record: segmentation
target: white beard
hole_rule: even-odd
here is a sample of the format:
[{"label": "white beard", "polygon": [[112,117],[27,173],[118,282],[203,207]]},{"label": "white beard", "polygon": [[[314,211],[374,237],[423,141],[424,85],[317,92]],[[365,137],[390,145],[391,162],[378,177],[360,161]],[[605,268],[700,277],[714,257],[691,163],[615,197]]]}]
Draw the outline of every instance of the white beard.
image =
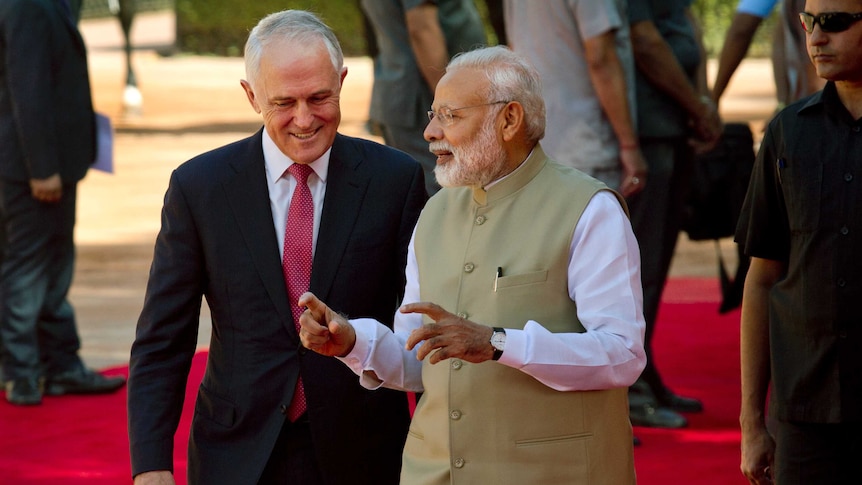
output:
[{"label": "white beard", "polygon": [[471,143],[462,146],[454,147],[444,141],[432,142],[429,147],[431,151],[442,150],[452,152],[452,160],[444,164],[437,164],[434,170],[436,180],[443,187],[474,186],[484,187],[495,180],[498,176],[505,157],[505,153],[497,138],[494,128],[495,117],[489,117]]}]

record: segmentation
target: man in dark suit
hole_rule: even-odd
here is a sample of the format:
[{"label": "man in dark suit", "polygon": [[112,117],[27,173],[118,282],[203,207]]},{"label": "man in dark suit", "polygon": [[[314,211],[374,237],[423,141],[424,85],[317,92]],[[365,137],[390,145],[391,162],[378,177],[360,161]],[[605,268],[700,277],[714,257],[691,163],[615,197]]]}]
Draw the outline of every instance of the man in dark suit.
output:
[{"label": "man in dark suit", "polygon": [[66,297],[73,277],[74,254],[73,232],[75,220],[77,183],[84,177],[96,154],[95,116],[92,105],[85,46],[75,25],[73,13],[66,0],[4,0],[0,5],[0,225],[0,252],[3,256],[0,282],[0,333],[5,349],[3,363],[7,401],[17,405],[40,404],[43,393],[54,395],[70,393],[111,392],[124,384],[123,377],[107,378],[84,367],[78,355],[80,345],[73,309]]},{"label": "man in dark suit", "polygon": [[[294,318],[302,289],[282,271],[302,259],[292,246],[296,235],[291,222],[296,195],[304,185],[294,174],[296,166],[310,166],[307,185],[313,201],[314,243],[309,289],[326,295],[351,315],[374,317],[390,323],[403,292],[407,245],[426,196],[421,166],[406,154],[379,144],[338,134],[340,89],[347,72],[338,42],[331,30],[309,12],[287,11],[266,16],[251,32],[245,51],[247,81],[241,81],[253,108],[264,117],[264,129],[253,136],[202,155],[183,164],[172,175],[167,193],[144,305],[131,354],[128,404],[132,470],[136,483],[173,483],[173,437],[180,417],[188,371],[195,350],[202,294],[212,313],[212,331],[207,368],[198,393],[190,437],[188,466],[189,484],[397,484],[409,417],[406,394],[390,390],[371,392],[361,387],[349,369],[301,347]],[[292,415],[295,397],[305,394],[307,410],[299,416]],[[339,467],[327,466],[330,458],[338,456]]]}]

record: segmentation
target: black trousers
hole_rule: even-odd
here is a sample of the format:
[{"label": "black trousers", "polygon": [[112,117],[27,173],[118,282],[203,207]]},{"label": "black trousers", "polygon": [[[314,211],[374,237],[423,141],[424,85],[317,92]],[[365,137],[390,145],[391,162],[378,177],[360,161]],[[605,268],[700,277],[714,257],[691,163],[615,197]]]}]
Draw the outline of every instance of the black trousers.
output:
[{"label": "black trousers", "polygon": [[776,483],[783,485],[850,485],[860,483],[860,459],[862,459],[862,423],[830,424],[822,424],[780,422],[776,424]]},{"label": "black trousers", "polygon": [[641,378],[656,395],[664,393],[666,389],[655,362],[652,345],[662,295],[682,225],[684,204],[692,173],[693,154],[685,138],[641,139],[641,148],[649,168],[648,181],[644,191],[627,200],[629,206],[632,227],[640,248],[642,281],[644,298],[643,309],[645,320],[645,347],[647,362]]},{"label": "black trousers", "polygon": [[310,426],[306,413],[295,422],[291,422],[286,419],[258,485],[323,485],[319,464],[313,448]]}]

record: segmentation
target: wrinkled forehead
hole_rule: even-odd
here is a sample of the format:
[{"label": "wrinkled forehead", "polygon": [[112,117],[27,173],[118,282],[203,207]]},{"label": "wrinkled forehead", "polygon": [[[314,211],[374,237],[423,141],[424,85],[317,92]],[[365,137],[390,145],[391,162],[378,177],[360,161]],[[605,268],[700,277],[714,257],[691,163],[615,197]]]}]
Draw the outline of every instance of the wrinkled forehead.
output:
[{"label": "wrinkled forehead", "polygon": [[259,68],[261,76],[275,76],[281,81],[290,84],[299,84],[313,80],[317,82],[337,83],[339,75],[332,63],[325,45],[322,41],[309,44],[303,44],[293,40],[278,40],[268,44],[263,48]]},{"label": "wrinkled forehead", "polygon": [[484,103],[489,93],[489,80],[483,71],[473,68],[458,68],[447,72],[438,83],[435,93],[434,108],[446,107],[453,108]]}]

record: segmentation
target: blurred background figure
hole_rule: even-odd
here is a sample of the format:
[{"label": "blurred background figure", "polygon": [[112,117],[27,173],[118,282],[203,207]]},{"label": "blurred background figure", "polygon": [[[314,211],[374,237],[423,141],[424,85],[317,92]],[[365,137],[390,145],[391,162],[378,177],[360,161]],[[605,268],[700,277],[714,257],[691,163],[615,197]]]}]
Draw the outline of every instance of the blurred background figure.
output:
[{"label": "blurred background figure", "polygon": [[508,37],[506,29],[504,10],[504,0],[484,0],[488,13],[488,20],[497,38],[497,44],[502,45],[508,45]]},{"label": "blurred background figure", "polygon": [[370,120],[379,128],[387,145],[406,152],[422,163],[428,194],[432,195],[440,189],[433,174],[437,157],[430,153],[423,132],[428,122],[427,112],[431,107],[434,90],[450,58],[459,52],[485,45],[487,41],[482,20],[473,0],[362,0],[361,6],[375,33],[378,54],[374,59],[374,80],[371,97]]},{"label": "blurred background figure", "polygon": [[698,412],[703,409],[699,400],[674,393],[664,382],[660,374],[652,345],[660,302],[682,225],[684,204],[690,182],[694,157],[693,143],[706,149],[717,142],[723,128],[715,105],[703,91],[706,85],[703,52],[697,26],[689,12],[690,0],[644,0],[629,3],[629,18],[632,44],[637,72],[636,83],[639,143],[649,169],[649,182],[643,191],[628,199],[632,224],[640,246],[646,327],[645,346],[648,358],[645,370],[629,394],[632,423],[636,425],[669,428],[679,428],[688,424],[681,412]]},{"label": "blurred background figure", "polygon": [[727,31],[718,61],[718,67],[712,90],[713,101],[718,104],[737,68],[746,55],[757,30],[778,4],[780,16],[773,35],[772,56],[773,72],[779,109],[800,98],[817,91],[823,87],[824,81],[817,76],[807,54],[804,32],[800,25],[798,14],[804,10],[805,0],[785,0],[779,4],[779,0],[740,0],[733,18]]},{"label": "blurred background figure", "polygon": [[111,12],[116,15],[120,23],[123,34],[124,42],[124,49],[126,68],[126,75],[125,86],[123,94],[123,114],[127,116],[137,116],[141,114],[143,100],[133,68],[131,60],[132,54],[131,29],[135,14],[137,9],[136,0],[108,0],[109,6]]},{"label": "blurred background figure", "polygon": [[624,0],[549,0],[538,2],[523,0],[505,0],[507,35],[511,48],[533,64],[540,74],[547,114],[546,133],[542,143],[548,154],[559,162],[578,169],[602,181],[625,196],[631,196],[643,189],[647,181],[647,167],[640,150],[635,123],[635,73]]},{"label": "blurred background figure", "polygon": [[77,184],[85,175],[96,157],[96,119],[92,104],[86,49],[77,27],[79,2],[73,6],[66,0],[4,0],[0,5],[0,224],[2,228],[0,274],[0,332],[4,346],[3,367],[7,401],[16,405],[40,405],[43,395],[111,392],[123,386],[124,377],[105,377],[85,367],[78,354],[80,344],[74,310],[67,297],[73,278],[75,257],[74,230],[76,215]]}]

